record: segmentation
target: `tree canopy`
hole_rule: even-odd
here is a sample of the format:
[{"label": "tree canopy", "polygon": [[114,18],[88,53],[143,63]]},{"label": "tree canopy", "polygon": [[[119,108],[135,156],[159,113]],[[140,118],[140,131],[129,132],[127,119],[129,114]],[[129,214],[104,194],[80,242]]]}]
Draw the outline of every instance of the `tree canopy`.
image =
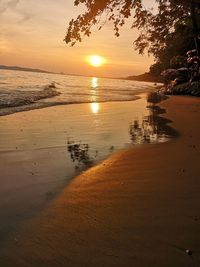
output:
[{"label": "tree canopy", "polygon": [[77,5],[81,4],[85,5],[86,9],[85,13],[79,15],[76,19],[72,19],[69,24],[65,38],[65,42],[73,46],[77,41],[81,42],[84,36],[91,36],[93,25],[98,25],[99,30],[103,27],[106,22],[109,21],[113,24],[114,34],[118,37],[120,34],[120,29],[126,23],[126,19],[130,18],[131,24],[131,28],[139,30],[139,35],[136,40],[133,40],[134,47],[141,55],[146,50],[153,55],[156,61],[164,61],[170,55],[172,57],[179,51],[185,53],[188,48],[194,47],[194,36],[199,34],[198,32],[198,26],[195,17],[200,0],[155,0],[155,6],[154,10],[145,8],[143,0],[75,0],[73,4]]}]

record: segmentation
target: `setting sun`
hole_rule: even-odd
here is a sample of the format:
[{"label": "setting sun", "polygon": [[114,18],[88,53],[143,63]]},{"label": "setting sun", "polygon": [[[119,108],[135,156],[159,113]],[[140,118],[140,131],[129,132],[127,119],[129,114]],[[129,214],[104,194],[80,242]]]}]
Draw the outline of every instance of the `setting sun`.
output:
[{"label": "setting sun", "polygon": [[91,66],[95,67],[99,67],[103,65],[103,63],[104,65],[106,61],[105,58],[102,57],[98,55],[92,55],[88,57],[88,62]]}]

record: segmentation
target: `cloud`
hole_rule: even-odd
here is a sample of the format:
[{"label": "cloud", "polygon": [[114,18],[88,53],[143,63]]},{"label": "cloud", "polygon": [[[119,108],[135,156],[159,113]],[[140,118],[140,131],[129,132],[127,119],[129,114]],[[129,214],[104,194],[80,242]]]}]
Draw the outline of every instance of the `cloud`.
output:
[{"label": "cloud", "polygon": [[5,12],[9,9],[15,9],[15,8],[20,1],[21,0],[13,0],[7,1],[5,2],[4,0],[0,0],[0,14],[4,13]]},{"label": "cloud", "polygon": [[20,15],[20,17],[17,22],[20,23],[22,23],[29,20],[32,16],[23,10],[23,11],[18,8],[18,4],[20,4],[20,0],[8,0],[10,1],[4,0],[0,0],[0,15],[5,13],[10,10],[13,12],[15,12],[19,17]]},{"label": "cloud", "polygon": [[19,0],[10,0],[7,5],[9,6],[7,7],[13,8],[17,7],[15,6],[21,1]]},{"label": "cloud", "polygon": [[18,22],[22,23],[27,21],[31,19],[32,16],[29,14],[21,13],[22,18],[18,21]]}]

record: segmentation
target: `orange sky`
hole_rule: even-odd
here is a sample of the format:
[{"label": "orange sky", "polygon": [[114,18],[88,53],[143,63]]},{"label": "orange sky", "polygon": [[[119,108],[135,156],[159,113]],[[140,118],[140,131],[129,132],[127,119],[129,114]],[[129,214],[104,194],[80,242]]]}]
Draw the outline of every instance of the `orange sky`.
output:
[{"label": "orange sky", "polygon": [[[136,31],[130,30],[128,25],[122,30],[119,39],[114,36],[111,25],[107,25],[100,31],[94,30],[94,34],[89,38],[85,38],[83,42],[72,48],[66,45],[63,41],[68,22],[72,18],[77,16],[82,9],[73,6],[73,0],[45,0],[41,1],[31,0],[0,0],[0,23],[1,27],[0,44],[0,65],[15,65],[22,66],[45,69],[51,71],[96,76],[119,77],[143,73],[148,70],[149,66],[153,63],[153,59],[148,57],[147,55],[141,56],[133,49],[132,43],[136,36]],[[107,62],[103,67],[97,68],[88,65],[86,61],[87,56],[93,54],[98,54],[106,58]],[[145,0],[151,6],[154,0]]]}]

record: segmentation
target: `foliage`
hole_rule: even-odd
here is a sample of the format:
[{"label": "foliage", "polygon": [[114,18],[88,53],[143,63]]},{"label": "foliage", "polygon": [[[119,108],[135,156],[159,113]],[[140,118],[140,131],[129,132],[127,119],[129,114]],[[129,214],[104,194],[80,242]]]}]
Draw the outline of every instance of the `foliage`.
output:
[{"label": "foliage", "polygon": [[156,62],[155,64],[151,65],[149,71],[152,75],[157,76],[159,76],[162,71],[164,68],[160,62]]},{"label": "foliage", "polygon": [[170,61],[170,63],[171,67],[176,68],[186,67],[187,65],[187,58],[184,56],[179,55],[172,57]]},{"label": "foliage", "polygon": [[155,64],[150,67],[150,73],[154,74],[158,74],[162,72],[162,70],[170,68],[179,68],[185,66],[186,66],[186,54],[187,52],[195,47],[194,38],[193,38],[191,21],[187,20],[183,25],[180,21],[180,23],[177,23],[173,32],[169,33],[166,37],[165,43],[165,47],[161,49],[158,52],[157,60]]},{"label": "foliage", "polygon": [[160,93],[168,95],[186,95],[199,96],[200,98],[200,83],[198,82],[189,83],[191,82],[187,82],[185,83],[180,84],[173,86],[174,85],[170,86],[164,87],[159,90]]},{"label": "foliage", "polygon": [[194,40],[192,32],[192,26],[190,21],[186,21],[184,24],[180,23],[179,24],[177,23],[173,33],[171,33],[166,36],[165,47],[164,49],[160,49],[159,53],[158,54],[159,61],[163,63],[161,64],[166,68],[170,67],[170,60],[178,55],[186,56],[187,51],[190,50],[195,47]]},{"label": "foliage", "polygon": [[167,84],[171,81],[173,80],[177,77],[178,73],[179,72],[175,69],[167,69],[163,71],[162,72],[161,74],[164,78],[164,83]]},{"label": "foliage", "polygon": [[145,8],[142,0],[75,0],[74,5],[84,4],[86,8],[86,11],[75,19],[71,19],[65,38],[65,42],[69,43],[73,46],[77,41],[81,42],[84,36],[90,36],[92,31],[92,26],[97,25],[100,30],[106,22],[109,21],[113,24],[115,36],[120,36],[120,29],[125,23],[129,17],[132,23],[131,28],[137,28],[140,32],[139,36],[134,42],[134,47],[142,54],[146,48],[151,55],[152,53],[157,60],[160,56],[160,53],[165,49],[169,36],[171,38],[178,25],[183,25],[187,24],[188,19],[190,16],[190,10],[191,0],[154,0],[158,7],[157,14],[155,11]]}]

